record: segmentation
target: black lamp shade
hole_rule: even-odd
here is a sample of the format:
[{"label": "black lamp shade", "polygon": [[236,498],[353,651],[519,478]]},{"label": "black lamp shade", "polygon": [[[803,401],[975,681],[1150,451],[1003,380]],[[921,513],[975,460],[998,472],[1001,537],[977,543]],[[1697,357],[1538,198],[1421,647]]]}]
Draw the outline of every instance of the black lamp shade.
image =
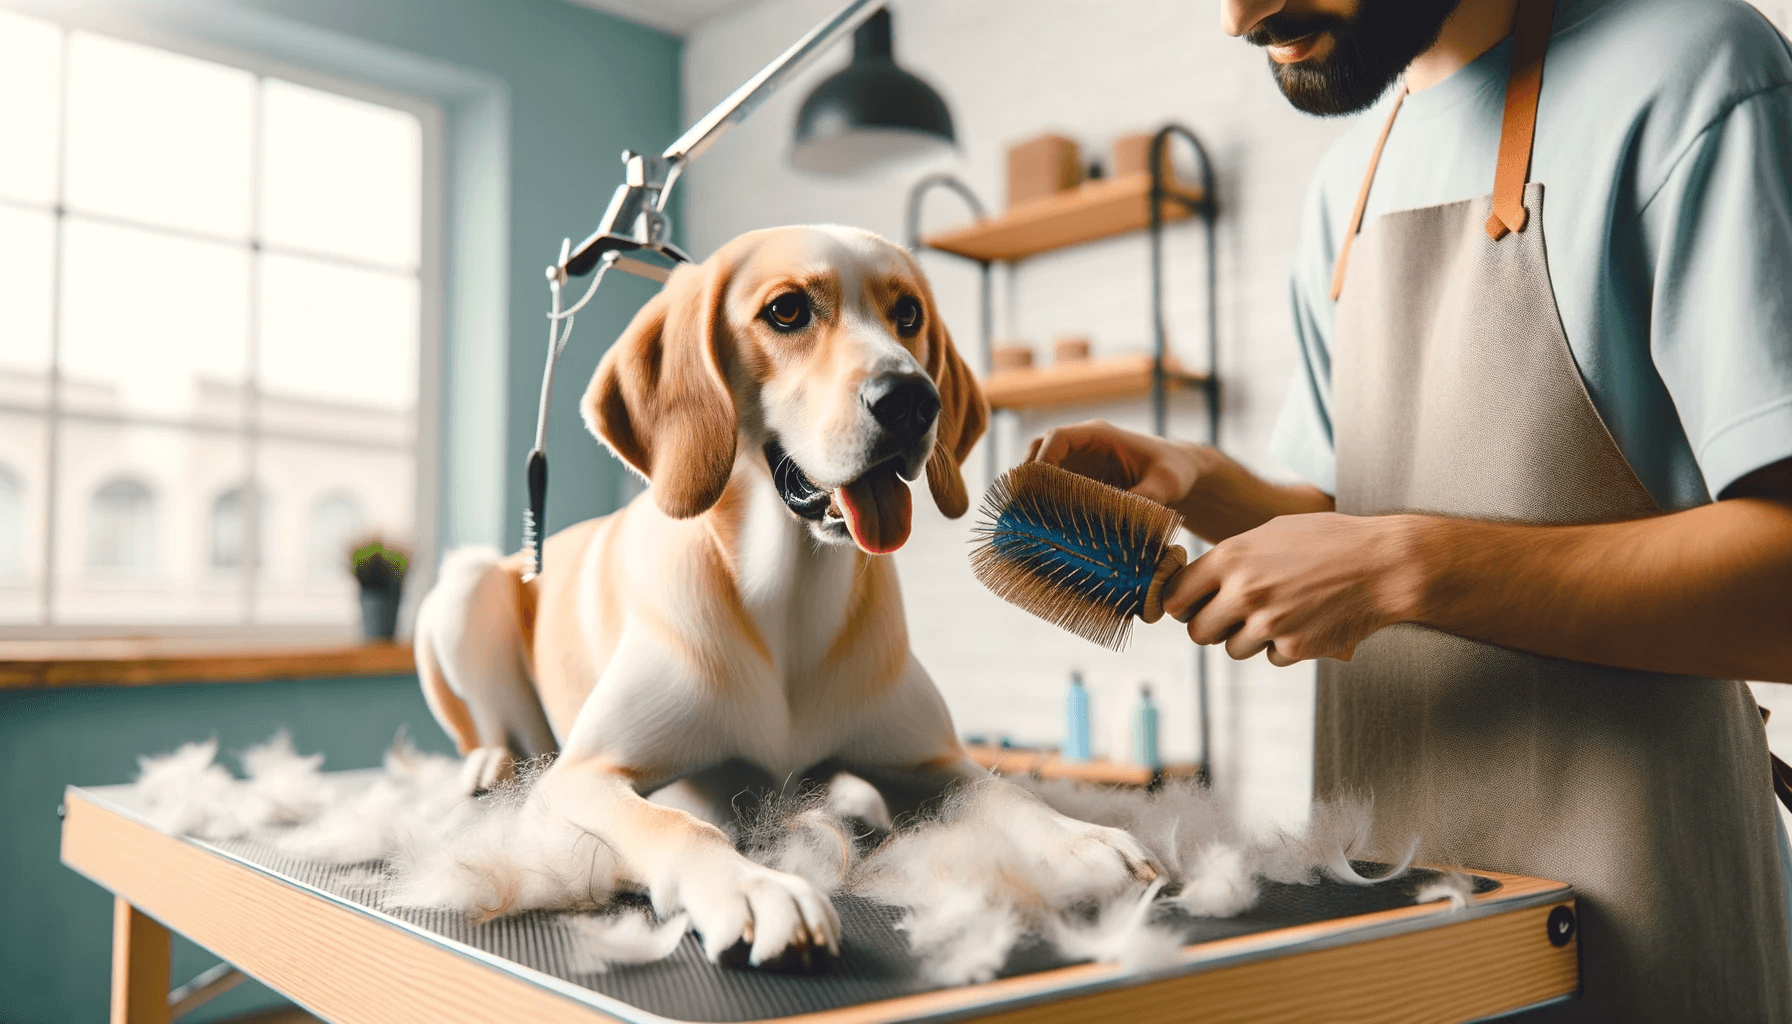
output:
[{"label": "black lamp shade", "polygon": [[855,32],[853,61],[844,69],[823,81],[806,99],[798,114],[791,160],[799,169],[823,175],[848,175],[882,165],[906,162],[950,149],[956,142],[951,116],[943,99],[925,82],[897,66],[893,58],[891,18],[888,10],[880,10]]}]

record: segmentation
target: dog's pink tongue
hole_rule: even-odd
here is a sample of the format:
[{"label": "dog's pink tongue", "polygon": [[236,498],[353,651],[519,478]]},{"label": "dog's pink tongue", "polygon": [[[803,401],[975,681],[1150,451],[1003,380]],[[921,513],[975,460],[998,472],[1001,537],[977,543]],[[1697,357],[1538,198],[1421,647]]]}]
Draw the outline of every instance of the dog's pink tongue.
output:
[{"label": "dog's pink tongue", "polygon": [[896,551],[907,541],[911,526],[912,500],[908,485],[899,477],[894,463],[887,463],[839,489],[836,494],[850,532],[860,548],[872,554],[882,554]]}]

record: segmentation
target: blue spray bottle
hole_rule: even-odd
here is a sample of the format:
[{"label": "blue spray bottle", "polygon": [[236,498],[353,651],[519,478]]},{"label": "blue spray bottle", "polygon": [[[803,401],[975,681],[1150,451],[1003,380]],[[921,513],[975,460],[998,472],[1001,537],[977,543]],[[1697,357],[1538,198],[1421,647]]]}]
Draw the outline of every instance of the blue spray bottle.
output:
[{"label": "blue spray bottle", "polygon": [[1133,734],[1133,761],[1140,766],[1155,770],[1161,767],[1158,749],[1159,732],[1158,709],[1152,698],[1150,684],[1142,684],[1140,698],[1135,710]]},{"label": "blue spray bottle", "polygon": [[1080,673],[1073,671],[1065,702],[1066,725],[1064,741],[1060,757],[1065,761],[1073,763],[1087,761],[1090,756],[1089,744],[1090,740],[1089,694],[1084,687]]}]

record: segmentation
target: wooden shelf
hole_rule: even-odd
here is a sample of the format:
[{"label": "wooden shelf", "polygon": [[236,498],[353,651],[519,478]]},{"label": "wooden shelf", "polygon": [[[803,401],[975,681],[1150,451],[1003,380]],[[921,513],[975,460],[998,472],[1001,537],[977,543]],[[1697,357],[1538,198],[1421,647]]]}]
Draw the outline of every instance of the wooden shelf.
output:
[{"label": "wooden shelf", "polygon": [[[1044,779],[1062,779],[1111,785],[1144,787],[1151,784],[1159,774],[1148,767],[1099,759],[1077,762],[1063,762],[1054,751],[1028,748],[1005,748],[966,744],[966,753],[980,765],[999,774],[1012,775],[1034,775]],[[1197,765],[1164,765],[1160,771],[1163,778],[1198,778],[1199,770]]]},{"label": "wooden shelf", "polygon": [[[998,262],[1018,261],[1037,254],[1147,228],[1149,224],[1150,173],[1093,181],[1061,194],[1014,207],[999,217],[980,220],[970,226],[933,235],[922,240],[928,247],[979,260]],[[1191,206],[1203,202],[1202,190],[1173,182],[1168,188],[1179,199],[1163,201],[1162,208],[1166,222],[1191,217]]]},{"label": "wooden shelf", "polygon": [[169,683],[256,682],[282,679],[412,675],[415,669],[410,643],[376,642],[296,645],[267,642],[251,643],[201,639],[92,639],[43,641],[0,641],[0,689],[148,685]]},{"label": "wooden shelf", "polygon": [[[997,371],[987,376],[980,386],[993,409],[1022,409],[1135,397],[1151,393],[1153,359],[1150,355],[1138,354],[1059,363],[1048,367]],[[1174,358],[1166,358],[1167,385],[1169,390],[1199,386],[1205,377],[1185,371]]]}]

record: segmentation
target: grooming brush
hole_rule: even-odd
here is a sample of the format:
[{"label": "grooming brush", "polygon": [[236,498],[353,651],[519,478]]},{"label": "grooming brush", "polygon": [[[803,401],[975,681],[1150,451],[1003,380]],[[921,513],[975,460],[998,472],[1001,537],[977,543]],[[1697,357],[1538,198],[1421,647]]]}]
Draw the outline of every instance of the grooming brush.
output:
[{"label": "grooming brush", "polygon": [[1170,542],[1182,521],[1178,512],[1145,498],[1056,467],[1040,463],[1024,463],[997,477],[986,495],[974,535],[980,542],[970,555],[975,576],[993,593],[1014,605],[1111,650],[1120,651],[1128,644],[1134,617],[1152,624],[1163,616],[1162,589],[1168,578],[1187,563],[1186,550]]}]

